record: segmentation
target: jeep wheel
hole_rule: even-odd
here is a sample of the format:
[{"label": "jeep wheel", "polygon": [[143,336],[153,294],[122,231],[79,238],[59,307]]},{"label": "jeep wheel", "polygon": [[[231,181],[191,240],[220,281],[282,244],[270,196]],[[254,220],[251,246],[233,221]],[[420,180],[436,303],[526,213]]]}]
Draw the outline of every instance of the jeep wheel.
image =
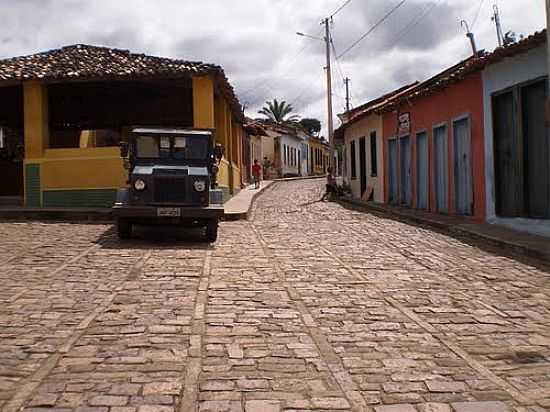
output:
[{"label": "jeep wheel", "polygon": [[131,237],[132,231],[132,223],[126,219],[122,219],[121,218],[117,219],[117,232],[119,239],[123,240],[132,238]]},{"label": "jeep wheel", "polygon": [[216,242],[218,234],[218,220],[212,220],[210,221],[209,221],[206,227],[206,240],[211,243],[212,243]]}]

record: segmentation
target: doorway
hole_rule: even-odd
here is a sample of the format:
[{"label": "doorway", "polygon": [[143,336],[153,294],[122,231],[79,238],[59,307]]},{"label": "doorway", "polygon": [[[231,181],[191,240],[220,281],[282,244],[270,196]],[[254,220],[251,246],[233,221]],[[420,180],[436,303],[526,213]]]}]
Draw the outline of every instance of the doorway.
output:
[{"label": "doorway", "polygon": [[359,139],[359,146],[360,168],[360,194],[362,198],[365,193],[367,189],[367,169],[366,146],[366,140],[364,136]]},{"label": "doorway", "polygon": [[427,132],[421,132],[416,135],[416,166],[417,204],[417,208],[422,209],[428,209],[429,202],[428,177],[429,164],[428,157],[428,139]]},{"label": "doorway", "polygon": [[464,117],[453,122],[454,159],[455,195],[455,208],[457,213],[463,215],[471,215],[473,208],[472,178],[471,159],[471,145],[470,122],[469,117]]},{"label": "doorway", "polygon": [[544,110],[548,89],[545,81],[540,81],[526,86],[522,90],[522,118],[525,161],[525,205],[527,217],[537,219],[550,219],[550,145],[545,125],[545,115]]},{"label": "doorway", "polygon": [[550,219],[550,145],[546,131],[544,109],[547,96],[547,81],[543,79],[514,87],[501,93],[493,95],[493,112],[496,214],[501,217],[523,217],[537,219]]},{"label": "doorway", "polygon": [[411,202],[411,184],[410,180],[411,166],[410,138],[407,136],[399,139],[400,159],[400,203],[410,206]]},{"label": "doorway", "polygon": [[389,170],[388,171],[389,195],[389,203],[398,203],[398,175],[397,152],[397,139],[392,139],[388,141]]},{"label": "doorway", "polygon": [[442,213],[448,213],[448,208],[447,200],[448,198],[448,156],[447,133],[447,129],[446,124],[433,128],[434,150],[434,190],[436,201],[436,211]]}]

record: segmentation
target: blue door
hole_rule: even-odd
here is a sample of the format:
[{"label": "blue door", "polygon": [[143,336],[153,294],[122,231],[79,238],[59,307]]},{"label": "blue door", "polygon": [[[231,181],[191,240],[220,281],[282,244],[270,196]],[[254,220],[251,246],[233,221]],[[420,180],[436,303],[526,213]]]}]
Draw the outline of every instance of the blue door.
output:
[{"label": "blue door", "polygon": [[444,213],[448,212],[448,205],[447,201],[448,197],[448,170],[447,133],[446,126],[442,126],[434,129],[433,133],[434,143],[434,189],[436,197],[436,211]]},{"label": "blue door", "polygon": [[400,203],[407,205],[411,205],[411,183],[410,179],[411,167],[411,163],[410,140],[408,136],[399,139],[400,143],[400,188]]},{"label": "blue door", "polygon": [[397,151],[397,140],[393,139],[388,141],[389,165],[388,175],[389,181],[389,203],[398,203],[398,174]]},{"label": "blue door", "polygon": [[417,207],[420,209],[428,209],[429,202],[428,199],[428,169],[429,171],[428,162],[428,137],[426,132],[417,134],[416,139],[416,173],[417,201]]}]

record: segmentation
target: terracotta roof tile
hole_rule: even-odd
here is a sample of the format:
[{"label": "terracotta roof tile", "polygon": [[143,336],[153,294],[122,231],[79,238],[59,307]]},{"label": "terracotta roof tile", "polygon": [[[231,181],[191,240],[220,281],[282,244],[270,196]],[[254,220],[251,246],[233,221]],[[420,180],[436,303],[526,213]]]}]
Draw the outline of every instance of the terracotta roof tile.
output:
[{"label": "terracotta roof tile", "polygon": [[233,111],[239,120],[244,121],[244,117],[238,99],[223,70],[220,66],[205,63],[138,54],[126,50],[79,44],[30,55],[10,58],[0,60],[0,84],[6,82],[34,80],[57,81],[86,80],[115,80],[157,78],[174,78],[198,75],[213,75],[219,88],[231,105]]}]

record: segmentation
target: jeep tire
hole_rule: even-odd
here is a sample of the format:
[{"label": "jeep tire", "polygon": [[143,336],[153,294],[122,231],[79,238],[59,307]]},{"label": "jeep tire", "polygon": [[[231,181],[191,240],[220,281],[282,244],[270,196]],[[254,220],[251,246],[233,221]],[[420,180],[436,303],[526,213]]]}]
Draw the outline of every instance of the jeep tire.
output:
[{"label": "jeep tire", "polygon": [[209,243],[213,243],[216,242],[218,234],[218,223],[219,223],[217,219],[213,219],[209,221],[208,222],[206,226],[206,239]]},{"label": "jeep tire", "polygon": [[132,234],[132,223],[127,219],[122,218],[118,218],[116,224],[118,237],[122,240],[130,239]]}]

